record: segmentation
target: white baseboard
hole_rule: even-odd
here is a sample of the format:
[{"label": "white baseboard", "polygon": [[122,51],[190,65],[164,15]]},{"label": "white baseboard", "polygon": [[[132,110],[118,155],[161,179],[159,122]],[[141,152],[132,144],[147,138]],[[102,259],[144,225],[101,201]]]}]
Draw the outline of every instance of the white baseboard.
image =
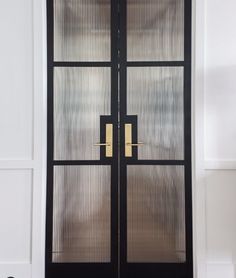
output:
[{"label": "white baseboard", "polygon": [[0,262],[0,277],[3,278],[13,277],[16,278],[31,278],[31,264],[27,263],[4,263]]},{"label": "white baseboard", "polygon": [[207,263],[207,278],[236,278],[236,264],[232,262],[233,263],[223,262],[221,263],[215,262],[211,263]]}]

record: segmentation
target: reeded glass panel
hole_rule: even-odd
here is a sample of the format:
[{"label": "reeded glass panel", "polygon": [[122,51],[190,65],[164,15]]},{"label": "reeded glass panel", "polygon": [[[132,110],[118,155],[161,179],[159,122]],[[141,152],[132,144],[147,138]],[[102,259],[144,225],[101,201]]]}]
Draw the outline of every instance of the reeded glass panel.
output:
[{"label": "reeded glass panel", "polygon": [[159,262],[182,262],[186,260],[185,239],[185,219],[184,166],[178,166],[134,165],[136,166],[128,166],[127,175],[127,234],[127,256],[128,262],[142,262],[146,263]]},{"label": "reeded glass panel", "polygon": [[93,160],[100,159],[100,148],[93,145],[95,143],[100,141],[100,115],[110,115],[111,90],[110,77],[110,68],[91,68],[75,68],[71,67],[69,68],[55,68],[54,75],[54,158],[58,160]]},{"label": "reeded glass panel", "polygon": [[53,262],[110,262],[110,230],[111,226],[110,211],[111,207],[110,190],[111,185],[110,166],[84,166],[55,166],[54,171],[53,209],[53,251],[52,258]]},{"label": "reeded glass panel", "polygon": [[127,57],[129,61],[164,61],[184,60],[184,0],[145,0],[147,1],[139,0],[127,0]]},{"label": "reeded glass panel", "polygon": [[110,59],[110,0],[54,0],[54,61],[109,61]]},{"label": "reeded glass panel", "polygon": [[135,67],[127,69],[127,111],[129,115],[138,115],[138,140],[145,143],[138,148],[138,159],[174,159],[184,159],[184,123],[183,116],[184,112],[183,107],[183,67],[164,67],[160,68],[150,67]]}]

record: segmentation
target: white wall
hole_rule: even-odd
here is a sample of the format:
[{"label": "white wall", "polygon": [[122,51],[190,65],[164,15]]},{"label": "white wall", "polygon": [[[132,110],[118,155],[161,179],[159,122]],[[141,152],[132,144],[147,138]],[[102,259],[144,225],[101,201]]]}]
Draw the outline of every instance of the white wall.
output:
[{"label": "white wall", "polygon": [[236,7],[236,0],[230,0],[224,1],[218,0],[207,0],[206,5],[205,40],[205,135],[206,183],[206,219],[207,225],[206,229],[207,243],[207,278],[236,278],[236,204],[235,200],[236,194],[236,97],[236,21],[235,13]]},{"label": "white wall", "polygon": [[[0,31],[1,35],[0,54],[0,59],[1,63],[0,70],[1,81],[0,100],[0,109],[1,113],[0,122],[0,128],[1,132],[0,141],[0,217],[1,221],[0,236],[0,277],[5,277],[17,275],[17,277],[29,277],[31,258],[31,235],[32,213],[32,191],[33,187],[32,178],[33,173],[31,168],[27,167],[22,167],[24,163],[33,159],[33,84],[33,66],[32,62],[33,52],[33,45],[32,34],[33,30],[32,21],[32,0],[23,0],[21,1],[6,1],[1,3],[0,14]],[[12,264],[16,265],[16,271]]]},{"label": "white wall", "polygon": [[[45,144],[45,111],[43,97],[43,91],[45,87],[45,77],[42,72],[45,62],[42,50],[46,47],[42,32],[45,19],[45,13],[44,1],[34,0],[14,0],[1,2],[0,17],[0,32],[1,36],[0,51],[0,128],[1,132],[0,143],[0,277],[13,276],[17,278],[43,278],[44,215],[45,199],[45,182],[44,159],[42,151]],[[199,248],[206,248],[207,278],[236,278],[236,204],[235,200],[236,192],[236,126],[235,122],[236,114],[235,104],[236,100],[236,19],[235,15],[236,0],[206,0],[205,34],[199,32],[197,39],[197,44],[205,38],[205,152],[206,180],[204,190],[206,201],[206,228],[206,242]],[[196,74],[200,76],[202,72],[201,68]],[[195,111],[201,112],[201,108]]]},{"label": "white wall", "polygon": [[[44,256],[43,252],[44,238],[44,211],[43,213],[45,190],[45,179],[42,148],[46,130],[42,130],[42,125],[45,121],[43,102],[43,89],[45,82],[42,72],[43,64],[43,56],[42,51],[44,42],[42,38],[42,26],[37,26],[38,22],[44,22],[42,6],[43,1],[25,0],[14,0],[10,1],[1,1],[0,14],[0,32],[1,36],[0,51],[0,175],[0,277],[5,278],[12,276],[16,278],[30,278],[33,272],[33,278],[43,278],[43,267]],[[38,32],[32,32],[35,26]]]}]

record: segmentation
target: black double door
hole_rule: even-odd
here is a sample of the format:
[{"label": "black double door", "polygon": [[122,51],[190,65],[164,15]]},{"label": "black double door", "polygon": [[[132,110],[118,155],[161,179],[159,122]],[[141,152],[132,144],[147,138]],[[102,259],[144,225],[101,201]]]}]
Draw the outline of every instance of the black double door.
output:
[{"label": "black double door", "polygon": [[70,277],[93,278],[192,278],[192,213],[191,190],[191,0],[47,0],[48,51],[48,135],[47,190],[46,255],[46,278],[66,278]]}]

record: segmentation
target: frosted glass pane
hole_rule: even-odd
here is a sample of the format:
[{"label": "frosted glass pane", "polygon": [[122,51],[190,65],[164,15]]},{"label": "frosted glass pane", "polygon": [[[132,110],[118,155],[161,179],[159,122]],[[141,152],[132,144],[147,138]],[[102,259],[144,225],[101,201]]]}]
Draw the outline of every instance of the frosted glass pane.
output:
[{"label": "frosted glass pane", "polygon": [[128,166],[127,189],[127,211],[128,215],[127,224],[127,256],[128,262],[182,262],[186,260],[185,247],[185,229],[184,170],[184,166],[164,166],[136,165],[134,166]]},{"label": "frosted glass pane", "polygon": [[110,115],[111,90],[110,79],[110,68],[55,68],[54,77],[54,158],[58,160],[93,160],[100,159],[100,148],[93,145],[95,143],[100,141],[100,115]]},{"label": "frosted glass pane", "polygon": [[129,115],[138,115],[138,141],[144,142],[144,145],[138,148],[138,159],[184,159],[184,123],[183,116],[184,112],[183,105],[183,67],[165,67],[161,68],[149,67],[136,67],[127,69],[127,111]]},{"label": "frosted glass pane", "polygon": [[54,168],[53,215],[53,262],[110,262],[110,229],[111,225],[110,212],[111,207],[110,190],[110,184],[111,180],[110,173],[110,166],[86,166],[57,166]]},{"label": "frosted glass pane", "polygon": [[57,61],[110,61],[110,9],[111,9],[109,0],[104,0],[100,1],[96,0],[54,0],[54,59]]},{"label": "frosted glass pane", "polygon": [[152,0],[140,1],[142,0],[127,0],[127,57],[129,61],[149,61],[184,60],[184,0],[160,0],[156,1]]}]

